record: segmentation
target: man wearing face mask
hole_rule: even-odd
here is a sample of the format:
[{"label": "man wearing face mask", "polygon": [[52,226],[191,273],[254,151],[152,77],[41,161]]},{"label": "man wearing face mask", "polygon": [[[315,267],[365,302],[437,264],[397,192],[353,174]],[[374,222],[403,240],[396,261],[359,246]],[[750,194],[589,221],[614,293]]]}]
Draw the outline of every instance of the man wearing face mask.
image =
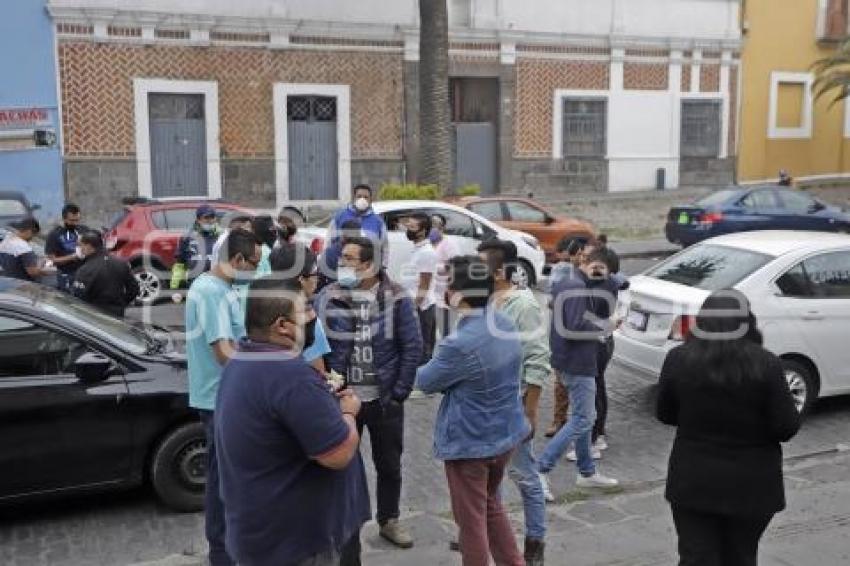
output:
[{"label": "man wearing face mask", "polygon": [[83,264],[76,272],[72,287],[74,295],[92,305],[119,318],[124,317],[126,307],[130,305],[139,294],[139,285],[126,261],[110,255],[106,252],[101,234],[92,230],[83,234],[79,239],[79,244],[84,260]]},{"label": "man wearing face mask", "polygon": [[170,284],[170,289],[178,289],[190,279],[210,270],[216,256],[214,250],[216,242],[220,235],[218,217],[214,208],[209,205],[201,205],[196,210],[196,220],[190,232],[180,239],[175,256],[175,263],[172,268],[172,274]]},{"label": "man wearing face mask", "polygon": [[215,418],[215,435],[225,513],[227,549],[240,564],[256,566],[303,566],[336,565],[353,566],[360,563],[359,530],[370,517],[368,487],[359,448],[357,417],[361,411],[361,400],[350,390],[332,392],[320,374],[299,355],[310,338],[306,333],[307,302],[298,282],[265,277],[250,284],[246,324],[247,336],[238,342],[238,353],[225,367],[219,388]]},{"label": "man wearing face mask", "polygon": [[[376,249],[380,251],[382,265],[387,265],[389,250],[387,228],[383,220],[372,208],[373,196],[371,186],[360,184],[354,187],[352,194],[352,201],[348,206],[337,213],[329,224],[324,248],[329,251],[333,249],[340,250],[342,240],[344,240],[343,227],[355,223],[359,226],[362,236],[371,239]],[[327,271],[326,275],[333,280],[337,266],[337,257],[328,257],[325,261],[326,265],[321,267],[323,271]]]},{"label": "man wearing face mask", "polygon": [[430,217],[424,213],[417,213],[410,216],[407,223],[406,237],[414,244],[409,260],[402,268],[400,279],[401,284],[414,300],[418,310],[420,329],[424,343],[422,364],[426,363],[432,356],[436,335],[436,300],[435,291],[439,259],[429,238],[432,226]]},{"label": "man wearing face mask", "polygon": [[604,322],[593,317],[595,301],[609,299],[607,292],[591,289],[592,284],[606,280],[608,273],[605,254],[597,250],[583,256],[576,277],[561,279],[553,289],[554,302],[550,333],[551,364],[568,391],[571,413],[567,422],[554,436],[539,459],[538,467],[547,501],[555,501],[549,485],[548,475],[570,446],[575,443],[579,475],[576,482],[577,487],[612,487],[618,485],[618,481],[604,476],[599,473],[591,455],[591,435],[596,417],[595,402],[599,339],[605,336]]},{"label": "man wearing face mask", "polygon": [[327,359],[329,368],[346,377],[347,384],[364,402],[357,423],[359,432],[368,427],[372,448],[372,455],[377,473],[377,519],[382,537],[401,548],[413,547],[413,539],[399,523],[402,475],[401,468],[404,428],[404,404],[411,392],[417,368],[422,356],[422,339],[413,302],[404,289],[390,281],[383,271],[372,239],[355,237],[346,239],[339,262],[338,281],[325,288],[316,300],[316,309],[325,327],[332,350]]},{"label": "man wearing face mask", "polygon": [[244,320],[238,295],[233,287],[236,282],[251,282],[260,260],[260,246],[253,234],[243,230],[234,230],[228,236],[211,270],[195,279],[188,292],[185,311],[186,343],[189,383],[189,404],[199,412],[205,428],[207,445],[207,462],[205,509],[206,536],[209,543],[209,561],[212,566],[232,566],[234,562],[225,549],[225,524],[224,509],[219,493],[219,479],[213,425],[217,394],[223,367],[234,355],[236,342],[245,335]]}]

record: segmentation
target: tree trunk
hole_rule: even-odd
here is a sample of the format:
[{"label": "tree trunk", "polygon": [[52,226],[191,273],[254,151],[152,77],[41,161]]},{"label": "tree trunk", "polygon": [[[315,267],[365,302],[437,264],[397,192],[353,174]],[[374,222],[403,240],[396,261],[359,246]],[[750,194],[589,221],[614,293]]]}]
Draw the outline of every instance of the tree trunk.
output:
[{"label": "tree trunk", "polygon": [[424,184],[435,184],[446,194],[454,194],[451,158],[451,134],[448,65],[448,17],[446,0],[419,0],[420,18],[420,126],[419,163],[419,183]]}]

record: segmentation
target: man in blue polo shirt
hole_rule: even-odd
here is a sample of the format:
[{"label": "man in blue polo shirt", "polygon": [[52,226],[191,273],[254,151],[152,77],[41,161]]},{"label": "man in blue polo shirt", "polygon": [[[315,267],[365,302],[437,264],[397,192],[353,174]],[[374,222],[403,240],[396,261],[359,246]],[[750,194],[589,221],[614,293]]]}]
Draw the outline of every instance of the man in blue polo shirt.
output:
[{"label": "man in blue polo shirt", "polygon": [[300,354],[311,338],[306,328],[307,309],[306,298],[299,282],[266,277],[250,284],[246,320],[248,336],[239,342],[239,353],[226,365],[219,390],[215,426],[222,495],[224,501],[228,552],[243,566],[355,566],[360,564],[359,531],[370,516],[365,472],[360,455],[356,419],[361,402],[349,389],[336,394],[317,370],[309,365]]},{"label": "man in blue polo shirt", "polygon": [[205,502],[206,534],[209,544],[209,559],[212,566],[230,566],[234,563],[225,549],[225,526],[223,505],[219,495],[218,472],[213,427],[213,419],[222,368],[235,352],[235,342],[245,335],[243,317],[237,293],[233,288],[234,282],[252,279],[261,255],[260,246],[252,233],[239,230],[229,234],[210,272],[203,274],[194,281],[189,289],[185,311],[186,327],[186,350],[188,366],[190,406],[198,410],[205,428],[208,449],[206,495]]}]

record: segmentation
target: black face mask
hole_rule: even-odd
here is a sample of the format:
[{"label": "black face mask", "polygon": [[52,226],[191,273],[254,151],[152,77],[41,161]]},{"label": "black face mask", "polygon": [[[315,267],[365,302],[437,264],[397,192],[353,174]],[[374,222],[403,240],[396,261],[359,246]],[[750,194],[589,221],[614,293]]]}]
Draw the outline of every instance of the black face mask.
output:
[{"label": "black face mask", "polygon": [[419,232],[411,230],[407,230],[406,235],[408,239],[409,240],[413,242],[417,241],[419,238]]},{"label": "black face mask", "polygon": [[302,349],[302,352],[310,348],[314,344],[315,340],[315,330],[318,318],[314,318],[305,325],[304,338],[304,345]]},{"label": "black face mask", "polygon": [[597,284],[605,281],[606,277],[604,273],[600,271],[593,271],[589,274],[589,278],[591,282]]}]

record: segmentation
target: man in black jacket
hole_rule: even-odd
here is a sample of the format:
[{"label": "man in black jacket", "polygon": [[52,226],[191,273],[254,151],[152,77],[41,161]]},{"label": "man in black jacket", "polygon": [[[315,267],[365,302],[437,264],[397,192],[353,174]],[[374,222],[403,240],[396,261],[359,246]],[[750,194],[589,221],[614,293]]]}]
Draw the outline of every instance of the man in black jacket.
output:
[{"label": "man in black jacket", "polygon": [[56,266],[58,270],[57,279],[57,286],[61,291],[70,292],[77,271],[82,264],[81,253],[79,249],[79,237],[90,229],[81,224],[81,208],[74,203],[66,203],[62,209],[62,224],[56,227],[48,234],[45,244],[45,254]]},{"label": "man in black jacket", "polygon": [[126,261],[108,255],[105,250],[102,237],[99,233],[91,231],[83,234],[79,239],[81,251],[85,259],[82,266],[77,270],[73,288],[74,294],[81,299],[119,318],[123,318],[125,309],[139,295],[139,286]]}]

